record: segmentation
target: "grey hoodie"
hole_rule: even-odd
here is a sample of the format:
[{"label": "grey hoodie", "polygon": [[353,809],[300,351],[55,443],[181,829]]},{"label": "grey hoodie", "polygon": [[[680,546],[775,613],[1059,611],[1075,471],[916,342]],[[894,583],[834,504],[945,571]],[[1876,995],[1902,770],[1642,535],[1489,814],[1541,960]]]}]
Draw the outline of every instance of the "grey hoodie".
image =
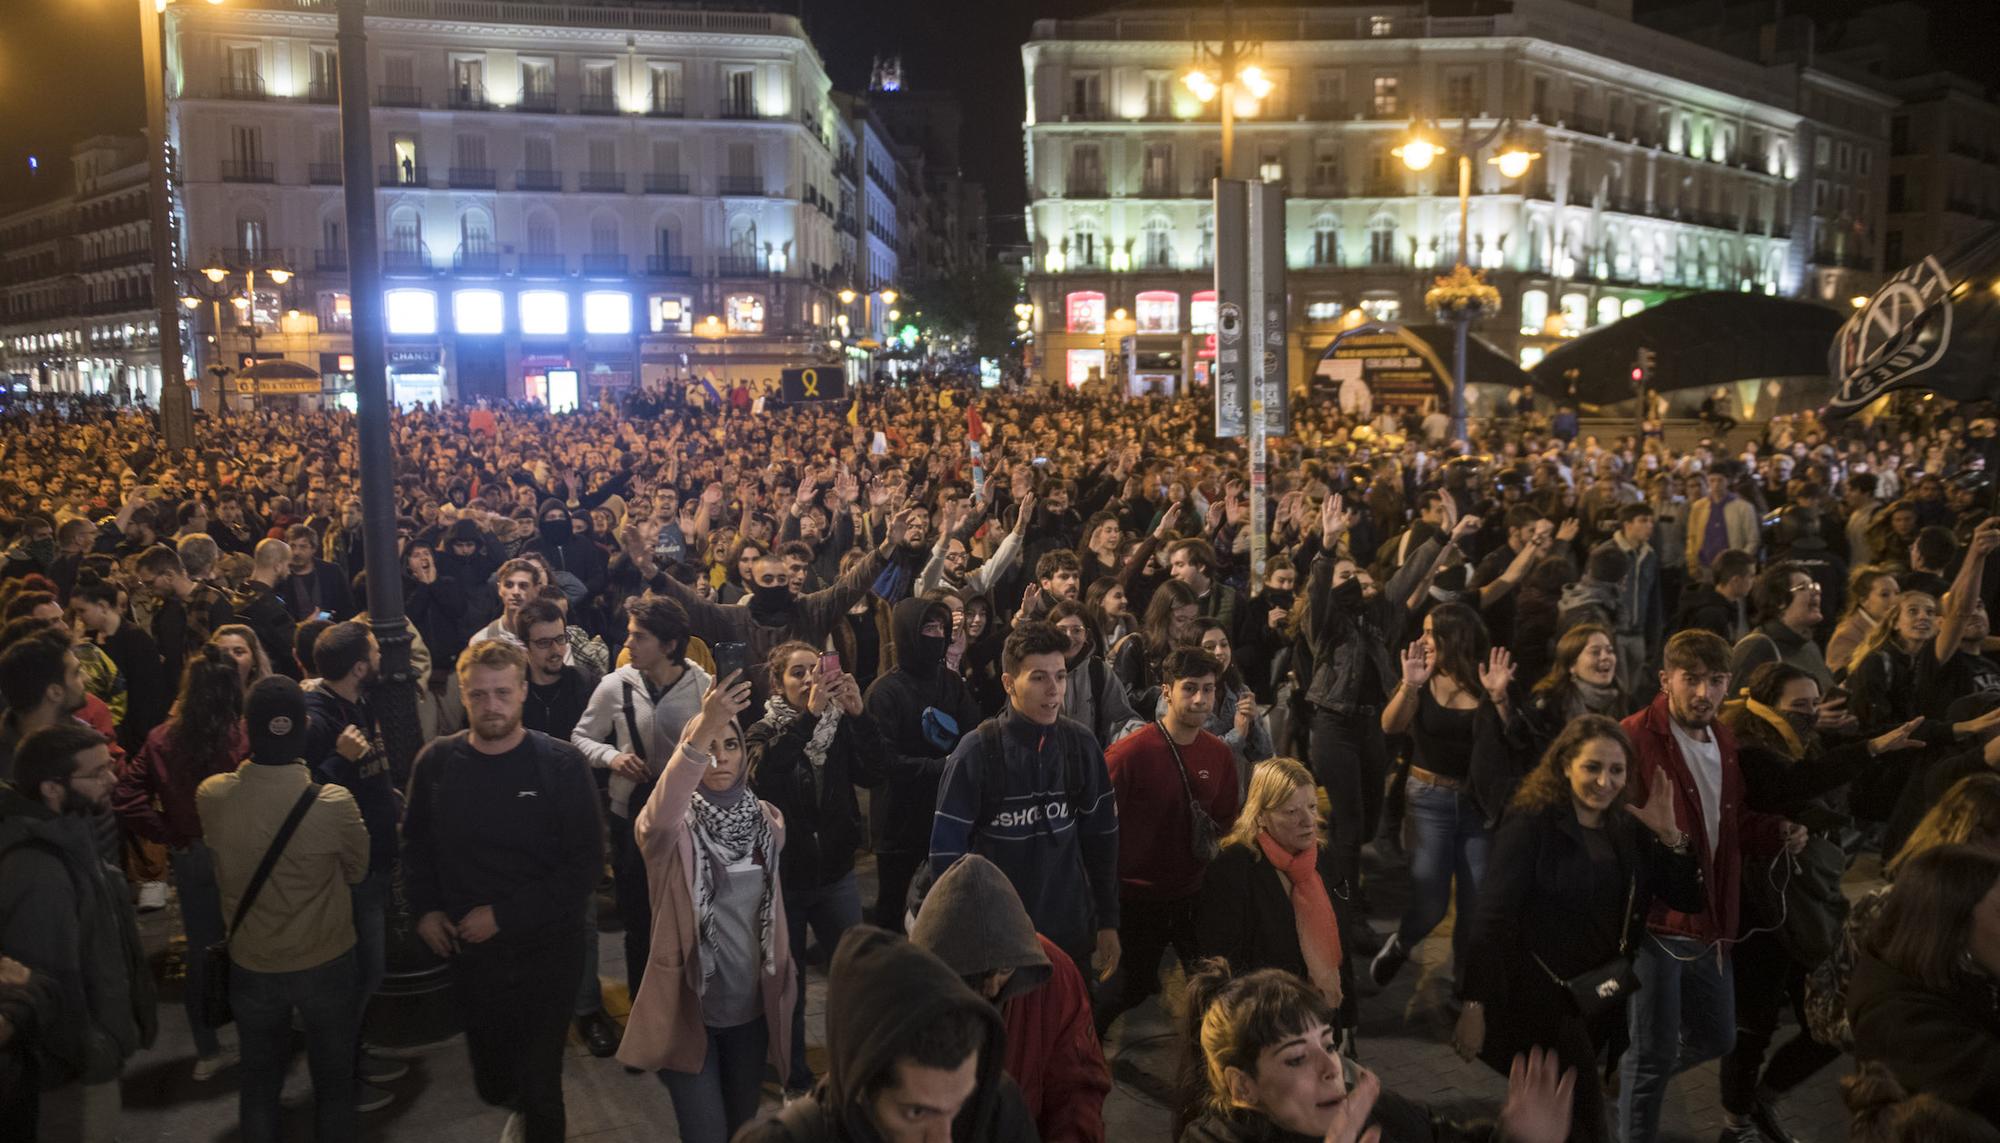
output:
[{"label": "grey hoodie", "polygon": [[[656,779],[670,758],[686,724],[696,716],[713,679],[700,667],[689,661],[680,679],[653,703],[647,701],[648,686],[642,671],[629,665],[617,669],[600,680],[569,739],[594,768],[607,769],[620,753],[635,753],[644,758]],[[629,801],[636,783],[614,774],[609,785],[612,814],[625,819],[631,816]],[[633,745],[632,727],[636,724],[640,744]],[[626,717],[628,693],[631,705],[631,718]]]},{"label": "grey hoodie", "polygon": [[996,1003],[1033,990],[1047,981],[1053,969],[1041,946],[1032,921],[1007,875],[986,857],[969,853],[959,858],[931,887],[910,931],[910,941],[932,953],[962,978],[976,978],[995,971],[1014,970]]}]

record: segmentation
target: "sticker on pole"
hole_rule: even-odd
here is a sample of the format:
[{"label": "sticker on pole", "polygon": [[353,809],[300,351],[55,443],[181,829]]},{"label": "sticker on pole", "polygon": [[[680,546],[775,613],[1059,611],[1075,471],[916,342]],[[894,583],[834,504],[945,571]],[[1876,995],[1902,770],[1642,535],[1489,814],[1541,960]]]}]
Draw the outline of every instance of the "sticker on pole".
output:
[{"label": "sticker on pole", "polygon": [[1242,317],[1240,308],[1235,302],[1222,303],[1218,308],[1217,321],[1218,335],[1223,344],[1233,344],[1242,337]]}]

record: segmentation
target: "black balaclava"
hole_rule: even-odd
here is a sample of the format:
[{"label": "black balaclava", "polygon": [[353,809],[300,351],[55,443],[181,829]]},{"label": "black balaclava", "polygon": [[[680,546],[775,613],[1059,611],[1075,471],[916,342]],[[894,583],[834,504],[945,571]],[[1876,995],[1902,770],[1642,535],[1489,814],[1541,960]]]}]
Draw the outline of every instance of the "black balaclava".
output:
[{"label": "black balaclava", "polygon": [[748,605],[753,617],[758,623],[768,626],[778,626],[790,621],[794,599],[789,581],[775,585],[767,586],[755,583],[754,573],[751,582],[747,585],[749,592]]},{"label": "black balaclava", "polygon": [[[574,534],[568,510],[562,503],[551,498],[542,502],[537,514],[538,533],[542,543],[552,550],[559,550],[567,544]],[[546,518],[552,513],[561,513],[560,519],[552,520]]]}]

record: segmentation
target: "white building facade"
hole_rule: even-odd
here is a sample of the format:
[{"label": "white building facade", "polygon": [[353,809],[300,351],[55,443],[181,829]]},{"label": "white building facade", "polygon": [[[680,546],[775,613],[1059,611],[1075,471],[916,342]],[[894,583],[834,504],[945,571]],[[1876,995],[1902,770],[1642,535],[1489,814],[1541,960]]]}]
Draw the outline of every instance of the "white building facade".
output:
[{"label": "white building facade", "polygon": [[[618,396],[642,379],[774,382],[781,368],[829,359],[838,284],[847,278],[837,225],[837,117],[821,58],[792,17],[613,3],[533,6],[478,0],[377,0],[367,26],[378,227],[384,251],[391,386],[398,401],[536,399],[558,406]],[[234,0],[225,6],[177,5],[168,10],[170,129],[180,155],[183,265],[240,271],[282,266],[297,276],[257,297],[260,357],[284,356],[317,369],[328,401],[352,391],[334,12],[308,0]],[[232,370],[248,360],[248,342],[226,328],[213,354]]]},{"label": "white building facade", "polygon": [[[1541,154],[1525,177],[1511,182],[1484,161],[1474,168],[1467,260],[1501,290],[1504,309],[1478,332],[1528,366],[1559,341],[1681,293],[1711,289],[1799,295],[1806,263],[1795,251],[1801,165],[1797,78],[1633,24],[1628,14],[1554,0],[1520,0],[1509,15],[1434,19],[1416,7],[1237,10],[1235,35],[1258,43],[1256,60],[1274,87],[1264,100],[1237,106],[1234,173],[1284,184],[1292,378],[1304,378],[1329,340],[1367,319],[1424,323],[1423,292],[1458,259],[1459,206],[1453,157],[1413,173],[1393,153],[1418,117],[1435,121],[1447,146],[1466,122],[1477,135],[1511,119],[1516,141]],[[1221,166],[1218,114],[1181,84],[1198,44],[1222,40],[1221,16],[1206,8],[1039,21],[1024,50],[1030,275],[1038,375],[1082,383],[1093,375],[1119,375],[1129,345],[1133,391],[1204,381],[1212,358],[1214,229],[1210,182]]]},{"label": "white building facade", "polygon": [[78,144],[71,153],[73,192],[61,199],[0,217],[0,379],[41,390],[109,395],[151,403],[157,400],[160,383],[157,310],[152,289],[148,175],[143,142],[139,137],[97,136]]}]

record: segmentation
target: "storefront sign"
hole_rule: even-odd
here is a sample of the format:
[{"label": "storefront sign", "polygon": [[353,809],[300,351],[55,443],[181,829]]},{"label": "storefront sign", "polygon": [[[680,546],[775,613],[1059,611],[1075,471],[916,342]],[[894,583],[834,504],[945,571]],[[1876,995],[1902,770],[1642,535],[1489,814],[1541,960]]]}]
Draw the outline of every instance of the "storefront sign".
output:
[{"label": "storefront sign", "polygon": [[1372,394],[1376,408],[1417,409],[1439,400],[1448,403],[1451,390],[1449,368],[1429,345],[1400,325],[1388,323],[1362,325],[1335,338],[1324,351],[1315,370],[1316,377],[1326,379],[1335,389],[1346,380],[1359,378]]}]

